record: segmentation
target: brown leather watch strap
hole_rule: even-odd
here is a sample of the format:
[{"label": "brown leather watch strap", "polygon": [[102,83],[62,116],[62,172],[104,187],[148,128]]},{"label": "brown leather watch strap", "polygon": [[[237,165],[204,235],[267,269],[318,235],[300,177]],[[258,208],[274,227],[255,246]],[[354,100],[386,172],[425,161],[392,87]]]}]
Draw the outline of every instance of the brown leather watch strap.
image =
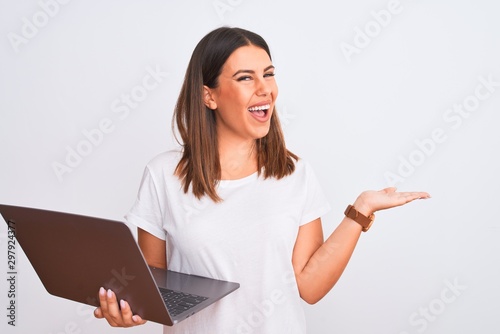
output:
[{"label": "brown leather watch strap", "polygon": [[375,217],[373,213],[368,217],[362,214],[358,211],[357,211],[355,207],[351,205],[348,205],[344,213],[346,217],[353,219],[356,222],[362,226],[362,231],[364,232],[368,231],[368,230],[371,226]]}]

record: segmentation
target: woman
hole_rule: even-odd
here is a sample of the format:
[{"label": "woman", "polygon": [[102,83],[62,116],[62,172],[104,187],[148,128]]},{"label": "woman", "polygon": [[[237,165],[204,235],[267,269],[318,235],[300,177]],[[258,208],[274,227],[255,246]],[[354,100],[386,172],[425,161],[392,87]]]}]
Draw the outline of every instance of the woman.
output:
[{"label": "woman", "polygon": [[[165,327],[165,333],[305,333],[305,319],[300,303],[301,298],[311,304],[316,303],[335,285],[347,264],[362,231],[368,229],[375,211],[402,205],[416,199],[429,197],[428,193],[418,192],[401,193],[392,188],[376,191],[366,191],[359,195],[336,230],[324,242],[321,218],[330,208],[309,165],[286,149],[275,106],[278,91],[269,49],[265,41],[257,34],[239,28],[219,28],[206,35],[195,48],[189,64],[174,114],[174,120],[182,140],[182,150],[163,153],[152,160],[146,168],[136,203],[127,216],[127,220],[138,227],[138,242],[149,265],[165,268],[168,260],[169,269],[241,283],[240,289],[202,311],[172,327]],[[99,291],[101,306],[95,310],[95,317],[106,318],[110,325],[126,327],[143,324],[144,320],[133,314],[126,301],[117,301],[113,291]]]}]

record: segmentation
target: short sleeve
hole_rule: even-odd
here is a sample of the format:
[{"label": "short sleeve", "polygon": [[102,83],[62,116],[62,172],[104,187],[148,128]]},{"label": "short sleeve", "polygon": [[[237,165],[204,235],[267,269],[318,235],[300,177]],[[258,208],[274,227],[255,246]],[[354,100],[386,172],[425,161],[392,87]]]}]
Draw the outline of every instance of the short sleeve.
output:
[{"label": "short sleeve", "polygon": [[304,162],[304,170],[305,176],[304,178],[305,182],[304,186],[305,192],[305,196],[304,207],[300,222],[300,225],[304,225],[324,215],[332,209],[315,174],[311,166],[306,162]]},{"label": "short sleeve", "polygon": [[158,185],[149,167],[146,167],[141,182],[137,198],[134,204],[130,210],[125,216],[127,223],[134,225],[163,240],[166,240],[166,232],[163,227],[164,208],[162,206],[158,189]]}]

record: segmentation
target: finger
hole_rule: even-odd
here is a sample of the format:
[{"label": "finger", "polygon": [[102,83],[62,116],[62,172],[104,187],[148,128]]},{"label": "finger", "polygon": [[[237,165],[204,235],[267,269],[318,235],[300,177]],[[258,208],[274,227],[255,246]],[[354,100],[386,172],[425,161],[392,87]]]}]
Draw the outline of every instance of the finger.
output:
[{"label": "finger", "polygon": [[132,311],[128,302],[124,301],[125,300],[120,300],[120,304],[122,316],[122,320],[123,318],[127,327],[133,326],[141,324],[144,324],[146,321],[141,318],[141,317],[137,315],[133,315]]},{"label": "finger", "polygon": [[114,320],[116,324],[120,324],[122,319],[121,318],[121,313],[116,296],[112,290],[108,289],[106,292],[106,297],[109,316]]},{"label": "finger", "polygon": [[420,195],[421,196],[418,198],[425,199],[431,198],[431,195],[429,193],[425,192],[421,192]]},{"label": "finger", "polygon": [[99,298],[101,307],[101,311],[103,315],[111,326],[116,327],[121,323],[121,315],[116,298],[115,294],[110,290],[106,290],[102,287],[99,292]]},{"label": "finger", "polygon": [[134,315],[132,318],[132,320],[133,320],[135,324],[139,325],[144,324],[148,321],[143,319],[138,315]]},{"label": "finger", "polygon": [[123,322],[124,327],[130,327],[135,325],[132,318],[133,318],[133,314],[128,303],[126,301],[122,300],[120,300],[121,315]]},{"label": "finger", "polygon": [[104,288],[102,287],[101,287],[98,294],[100,305],[100,311],[103,316],[106,312],[107,314],[107,305],[106,292]]},{"label": "finger", "polygon": [[106,295],[106,291],[102,286],[99,290],[98,297],[99,297],[100,307],[95,310],[94,313],[98,318],[106,318],[106,319],[111,326],[115,325],[111,323],[108,314],[108,305]]},{"label": "finger", "polygon": [[94,311],[94,316],[99,319],[105,318],[104,317],[104,316],[102,312],[102,309],[99,307],[97,307]]},{"label": "finger", "polygon": [[425,192],[412,192],[411,194],[412,198],[419,199],[423,199],[430,198],[430,194],[429,194]]},{"label": "finger", "polygon": [[417,199],[425,199],[430,198],[430,195],[428,193],[424,192],[407,192],[403,193],[400,193],[405,199],[407,203]]},{"label": "finger", "polygon": [[99,304],[101,305],[99,308],[101,314],[104,315],[104,313],[106,313],[108,309],[108,303],[106,300],[106,291],[102,286],[99,290],[99,295],[98,293],[99,299]]}]

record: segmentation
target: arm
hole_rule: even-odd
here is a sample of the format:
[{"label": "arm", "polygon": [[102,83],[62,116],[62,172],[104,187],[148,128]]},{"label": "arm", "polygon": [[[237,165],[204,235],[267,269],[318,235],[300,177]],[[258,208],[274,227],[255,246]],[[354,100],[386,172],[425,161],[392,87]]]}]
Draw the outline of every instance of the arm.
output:
[{"label": "arm", "polygon": [[[112,327],[130,327],[147,323],[140,316],[134,315],[128,303],[124,300],[120,300],[118,305],[117,297],[112,290],[105,291],[102,287],[99,292],[100,307],[95,309],[94,314],[96,318],[105,318]],[[166,241],[162,240],[143,230],[138,227],[138,243],[145,258],[149,266],[166,269],[166,256],[165,252],[166,246]]]},{"label": "arm", "polygon": [[[302,299],[311,304],[315,303],[325,296],[337,282],[347,265],[356,245],[362,230],[361,226],[346,216],[324,243],[321,222],[320,218],[300,227],[293,253],[292,260],[299,291]],[[429,198],[429,194],[422,192],[396,192],[394,188],[387,188],[380,191],[367,191],[362,193],[353,204],[357,210],[367,216],[377,211],[403,205],[419,198]]]},{"label": "arm", "polygon": [[138,243],[145,258],[148,265],[158,268],[166,269],[166,241],[158,238],[147,232],[139,228],[138,229]]}]

